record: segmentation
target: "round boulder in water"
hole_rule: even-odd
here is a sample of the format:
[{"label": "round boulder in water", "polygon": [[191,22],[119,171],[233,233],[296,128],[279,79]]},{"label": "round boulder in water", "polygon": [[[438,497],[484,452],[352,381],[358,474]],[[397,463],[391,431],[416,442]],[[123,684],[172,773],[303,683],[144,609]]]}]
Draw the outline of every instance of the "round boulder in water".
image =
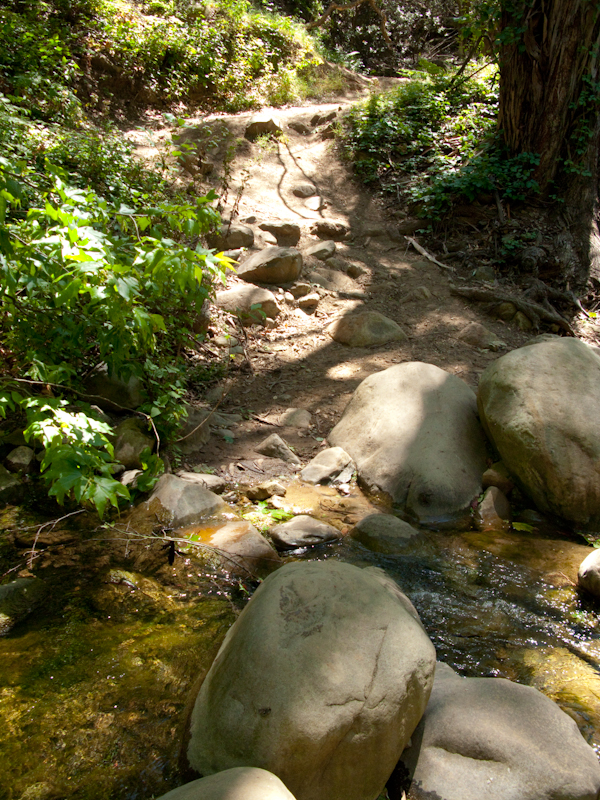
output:
[{"label": "round boulder in water", "polygon": [[293,796],[276,776],[266,770],[249,767],[240,767],[223,771],[207,777],[196,780],[175,789],[162,796],[159,800],[294,800]]},{"label": "round boulder in water", "polygon": [[191,766],[203,776],[241,765],[262,767],[276,774],[299,800],[372,800],[379,795],[424,711],[430,691],[436,654],[410,601],[383,572],[332,561],[287,564],[264,581],[229,632],[199,692],[192,715],[188,756]]}]

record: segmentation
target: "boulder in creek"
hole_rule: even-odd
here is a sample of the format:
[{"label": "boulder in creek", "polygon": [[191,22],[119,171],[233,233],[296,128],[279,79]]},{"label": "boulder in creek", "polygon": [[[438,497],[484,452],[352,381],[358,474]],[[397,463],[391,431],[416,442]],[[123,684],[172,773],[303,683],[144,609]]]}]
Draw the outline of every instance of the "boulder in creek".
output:
[{"label": "boulder in creek", "polygon": [[259,322],[266,317],[274,319],[280,314],[281,310],[273,293],[267,289],[249,284],[245,284],[223,291],[217,292],[215,302],[217,306],[238,316],[244,321]]},{"label": "boulder in creek", "polygon": [[358,312],[354,311],[337,319],[327,328],[327,332],[334,341],[353,347],[368,347],[376,345],[381,345],[396,341],[403,342],[407,341],[407,335],[397,323],[377,311],[364,310]]},{"label": "boulder in creek", "polygon": [[113,430],[114,442],[114,456],[116,461],[124,465],[126,470],[143,468],[141,455],[145,450],[152,452],[156,443],[154,437],[147,434],[144,422],[137,418],[132,417],[123,421]]},{"label": "boulder in creek", "polygon": [[497,486],[491,486],[486,489],[482,499],[477,508],[475,516],[475,525],[478,530],[483,531],[488,531],[492,530],[499,531],[508,529],[512,517],[510,503],[502,491]]},{"label": "boulder in creek", "polygon": [[27,446],[22,445],[13,449],[6,458],[5,462],[9,471],[18,473],[27,474],[31,472],[36,467],[35,453],[33,449]]},{"label": "boulder in creek", "polygon": [[596,423],[600,413],[600,358],[593,349],[577,339],[561,338],[529,345],[510,352],[492,363],[480,377],[478,403],[482,422],[511,475],[516,479],[521,489],[534,501],[540,511],[557,515],[580,525],[598,525],[600,521],[600,430]]},{"label": "boulder in creek", "polygon": [[171,474],[165,474],[160,477],[150,497],[144,505],[151,510],[158,508],[157,512],[161,523],[165,523],[174,528],[178,528],[198,522],[209,517],[222,510],[225,504],[222,499],[199,483],[194,483]]},{"label": "boulder in creek", "polygon": [[578,586],[597,597],[600,597],[600,549],[595,548],[591,552],[583,561],[580,566],[578,572]]},{"label": "boulder in creek", "polygon": [[246,127],[244,137],[250,141],[254,141],[261,136],[269,136],[276,137],[283,134],[283,130],[280,122],[277,117],[266,114],[263,114],[254,116]]},{"label": "boulder in creek", "polygon": [[369,549],[375,552],[385,554],[394,554],[402,552],[415,536],[419,536],[419,531],[406,522],[392,515],[376,513],[368,515],[358,522],[349,535]]},{"label": "boulder in creek", "polygon": [[219,494],[223,493],[227,487],[227,481],[223,478],[217,475],[208,473],[200,473],[184,471],[178,471],[177,477],[195,484],[200,485],[214,493]]},{"label": "boulder in creek", "polygon": [[402,754],[401,762],[407,768],[412,782],[407,796],[412,800],[543,800],[596,800],[600,787],[600,766],[594,750],[586,743],[573,720],[551,700],[534,688],[499,678],[462,678],[445,664],[437,664],[432,694],[424,716],[412,737],[412,745]]},{"label": "boulder in creek", "polygon": [[261,767],[275,773],[299,800],[372,800],[379,795],[425,709],[433,678],[435,652],[413,606],[395,583],[380,570],[331,561],[285,564],[261,584],[227,635],[199,691],[192,714],[188,758],[192,767],[204,776],[240,765]]},{"label": "boulder in creek", "polygon": [[312,484],[326,483],[339,475],[347,466],[352,464],[353,469],[352,459],[344,449],[340,447],[331,447],[323,450],[316,455],[304,468],[300,474],[302,480]]},{"label": "boulder in creek", "polygon": [[279,778],[265,770],[252,767],[237,767],[214,774],[191,782],[177,788],[160,797],[159,800],[294,800],[293,796]]},{"label": "boulder in creek", "polygon": [[241,248],[249,248],[253,246],[254,242],[254,232],[250,227],[241,223],[234,223],[224,222],[217,231],[207,234],[207,242],[211,248],[221,251],[229,251]]},{"label": "boulder in creek", "polygon": [[271,233],[275,238],[279,247],[293,247],[299,242],[301,234],[300,226],[296,223],[280,221],[269,221],[259,224],[259,228],[264,231]]},{"label": "boulder in creek", "polygon": [[237,271],[239,277],[246,282],[255,282],[271,284],[280,286],[294,281],[300,276],[303,262],[301,253],[297,249],[271,246],[252,255],[238,266]]},{"label": "boulder in creek", "polygon": [[7,635],[15,625],[31,613],[45,598],[48,590],[44,581],[36,578],[19,578],[11,582],[0,586],[0,636]]},{"label": "boulder in creek", "polygon": [[292,549],[300,547],[313,546],[335,541],[343,537],[341,533],[336,527],[315,519],[308,515],[298,515],[292,519],[269,528],[269,533],[276,547],[281,550]]},{"label": "boulder in creek", "polygon": [[369,491],[386,495],[403,510],[408,517],[426,525],[454,524],[470,518],[470,503],[481,493],[481,478],[486,466],[486,440],[477,417],[476,399],[472,390],[459,378],[433,365],[419,362],[406,362],[369,376],[359,385],[339,422],[327,438],[330,444],[344,448],[357,464],[359,480]]},{"label": "boulder in creek", "polygon": [[281,497],[285,496],[286,492],[285,486],[276,479],[269,479],[251,487],[248,487],[245,491],[246,496],[252,501],[262,501],[274,496]]}]

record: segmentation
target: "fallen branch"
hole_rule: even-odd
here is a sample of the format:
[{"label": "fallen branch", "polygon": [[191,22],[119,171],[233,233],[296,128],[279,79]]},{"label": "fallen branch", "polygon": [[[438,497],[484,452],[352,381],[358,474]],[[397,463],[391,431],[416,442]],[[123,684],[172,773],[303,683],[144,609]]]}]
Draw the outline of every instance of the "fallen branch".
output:
[{"label": "fallen branch", "polygon": [[547,308],[537,303],[526,300],[514,294],[495,289],[491,290],[475,287],[463,287],[451,286],[450,291],[453,295],[488,304],[487,310],[490,311],[502,303],[507,302],[511,303],[531,320],[535,328],[539,328],[541,321],[555,324],[572,335],[576,335],[568,321],[555,311]]},{"label": "fallen branch", "polygon": [[435,264],[441,268],[454,272],[457,271],[453,267],[446,265],[439,261],[432,255],[421,246],[414,238],[407,236],[403,237],[422,255]]}]

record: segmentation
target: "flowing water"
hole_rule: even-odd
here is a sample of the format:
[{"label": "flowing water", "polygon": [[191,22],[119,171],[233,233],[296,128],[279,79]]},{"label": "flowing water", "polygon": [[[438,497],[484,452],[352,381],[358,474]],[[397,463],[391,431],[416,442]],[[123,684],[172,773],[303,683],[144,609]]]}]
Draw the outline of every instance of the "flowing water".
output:
[{"label": "flowing water", "polygon": [[[164,541],[150,536],[130,542],[121,532],[85,532],[86,520],[80,520],[75,545],[69,527],[41,552],[35,573],[49,584],[49,594],[44,603],[0,641],[0,800],[149,800],[184,782],[177,763],[190,702],[225,633],[253,588],[245,582],[216,576],[204,560],[186,551],[170,565]],[[584,737],[600,754],[600,631],[598,605],[576,592],[577,567],[589,550],[574,537],[540,521],[524,532],[425,532],[411,540],[397,556],[374,553],[347,536],[336,544],[288,553],[289,559],[340,559],[361,566],[379,566],[391,574],[414,603],[440,657],[467,676],[499,676],[538,687],[575,719]],[[341,498],[333,490],[296,487],[290,494],[296,512],[311,512],[345,528],[371,508],[361,495]],[[3,524],[10,534],[21,523],[15,515]],[[11,558],[19,556],[18,536]]]}]

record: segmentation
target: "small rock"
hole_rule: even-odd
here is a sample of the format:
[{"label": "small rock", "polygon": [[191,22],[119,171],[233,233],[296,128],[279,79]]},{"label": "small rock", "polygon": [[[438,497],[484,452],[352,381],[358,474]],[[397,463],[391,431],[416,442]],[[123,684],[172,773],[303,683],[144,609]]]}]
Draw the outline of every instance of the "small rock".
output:
[{"label": "small rock", "polygon": [[493,333],[477,322],[472,322],[463,328],[457,335],[458,339],[474,347],[496,351],[507,346],[506,344]]},{"label": "small rock", "polygon": [[333,110],[329,112],[318,112],[311,118],[310,123],[313,127],[333,121],[337,116],[337,112]]},{"label": "small rock", "polygon": [[324,267],[309,273],[308,278],[312,283],[329,291],[350,293],[356,290],[356,285],[350,277],[341,272]]},{"label": "small rock", "polygon": [[295,800],[293,796],[279,779],[272,773],[262,769],[253,767],[234,767],[187,783],[163,795],[159,800]]},{"label": "small rock", "polygon": [[290,292],[286,291],[283,296],[284,296],[284,299],[287,304],[293,307],[296,305],[296,301],[293,294]]},{"label": "small rock", "polygon": [[483,497],[477,509],[475,520],[476,528],[482,531],[493,530],[500,531],[508,528],[511,518],[511,511],[510,504],[503,492],[497,486],[490,486],[485,492]]},{"label": "small rock", "polygon": [[318,220],[311,225],[310,229],[310,233],[317,236],[322,239],[330,239],[336,241],[340,241],[346,238],[350,231],[348,225],[342,222],[327,220]]},{"label": "small rock", "polygon": [[207,234],[207,241],[210,247],[220,251],[224,251],[252,247],[254,243],[254,234],[251,228],[246,225],[239,223],[227,223],[221,225],[218,231]]},{"label": "small rock", "polygon": [[374,552],[386,554],[394,554],[402,551],[406,544],[410,542],[414,537],[419,535],[419,531],[406,522],[392,515],[386,514],[371,514],[364,518],[351,530],[349,535]]},{"label": "small rock", "polygon": [[283,247],[294,247],[300,239],[301,233],[300,227],[297,223],[287,222],[264,222],[259,225],[259,228],[274,235],[278,246]]},{"label": "small rock", "polygon": [[368,221],[364,221],[361,226],[361,235],[367,237],[376,237],[386,235],[387,231],[386,225],[380,222]]},{"label": "small rock", "polygon": [[301,253],[293,248],[269,247],[252,255],[238,266],[238,276],[243,280],[249,282],[260,282],[270,284],[281,285],[295,281],[301,273],[303,261]]},{"label": "small rock", "polygon": [[422,301],[431,299],[432,295],[431,291],[427,287],[423,286],[418,286],[411,290],[403,297],[399,300],[399,304],[402,304],[413,301]]},{"label": "small rock", "polygon": [[312,459],[300,473],[300,478],[308,483],[315,484],[326,483],[337,476],[349,465],[353,465],[351,457],[340,447],[331,447],[323,450]]},{"label": "small rock", "polygon": [[275,550],[250,522],[244,520],[230,521],[215,530],[212,526],[207,529],[192,526],[180,532],[182,537],[195,538],[210,547],[215,549],[215,553],[224,571],[255,577],[262,577],[281,565],[281,560]]},{"label": "small rock", "polygon": [[336,243],[332,240],[320,242],[308,248],[304,253],[305,256],[313,256],[321,260],[326,260],[332,257],[336,251]]},{"label": "small rock", "polygon": [[226,489],[228,484],[224,478],[213,474],[205,473],[197,473],[193,472],[179,471],[176,475],[182,479],[201,486],[216,494],[220,494]]},{"label": "small rock", "polygon": [[311,293],[306,295],[299,298],[297,302],[300,309],[309,312],[313,312],[317,307],[319,303],[320,299],[318,293]]},{"label": "small rock", "polygon": [[326,127],[320,132],[320,136],[322,140],[331,140],[335,138],[336,130],[335,125],[331,124]]},{"label": "small rock", "polygon": [[279,119],[273,116],[265,115],[256,115],[251,121],[246,128],[244,136],[250,141],[254,141],[260,136],[269,135],[274,137],[284,134]]},{"label": "small rock", "polygon": [[308,198],[314,196],[317,192],[316,187],[311,184],[300,184],[295,186],[292,191],[295,196],[302,198]]},{"label": "small rock", "polygon": [[409,218],[404,220],[398,224],[398,232],[403,235],[412,235],[418,230],[422,228],[426,227],[427,224],[425,220]]},{"label": "small rock", "polygon": [[309,429],[312,423],[312,416],[308,410],[301,408],[289,408],[279,417],[279,425],[283,427],[288,427],[302,429]]},{"label": "small rock", "polygon": [[144,432],[144,424],[141,420],[134,418],[129,418],[120,423],[114,430],[114,452],[115,460],[123,465],[127,469],[137,469],[142,468],[141,456],[144,450],[154,451],[155,439]]},{"label": "small rock", "polygon": [[351,347],[367,347],[386,344],[395,341],[403,342],[408,340],[403,330],[394,321],[375,311],[362,311],[357,313],[352,312],[333,322],[326,330],[333,340]]},{"label": "small rock", "polygon": [[122,472],[119,479],[120,483],[128,488],[135,489],[137,488],[137,480],[138,476],[142,474],[142,470],[138,469],[133,469],[131,470],[126,470]]},{"label": "small rock", "polygon": [[533,324],[529,318],[524,314],[520,311],[517,311],[512,320],[517,326],[521,331],[529,331],[533,328]]},{"label": "small rock", "polygon": [[600,549],[593,549],[591,553],[586,557],[579,567],[578,576],[578,585],[582,588],[595,596],[600,597]]},{"label": "small rock", "polygon": [[223,508],[224,503],[221,498],[201,485],[170,474],[161,475],[148,501],[143,505],[150,510],[159,502],[165,512],[159,515],[161,522],[170,524],[172,528],[177,528],[191,525],[211,516]]},{"label": "small rock", "polygon": [[305,296],[311,292],[312,288],[310,284],[303,282],[294,284],[290,289],[290,292],[295,299]]},{"label": "small rock", "polygon": [[496,280],[496,276],[495,271],[492,266],[484,265],[479,267],[474,271],[473,276],[474,280],[482,282],[493,282]]},{"label": "small rock", "polygon": [[506,322],[510,321],[516,316],[517,310],[514,304],[510,302],[503,302],[495,309],[495,313],[497,317]]},{"label": "small rock", "polygon": [[301,461],[292,451],[284,441],[278,434],[272,434],[257,446],[256,451],[261,454],[272,457],[278,458],[292,465],[300,465]]},{"label": "small rock", "polygon": [[322,544],[340,539],[342,535],[335,527],[315,519],[307,515],[298,515],[293,519],[270,528],[269,533],[277,548],[282,550]]},{"label": "small rock", "polygon": [[310,135],[312,132],[311,128],[305,123],[299,120],[293,120],[288,123],[288,127],[298,133],[302,135]]},{"label": "small rock", "polygon": [[12,450],[6,458],[5,462],[8,469],[12,472],[27,474],[32,471],[36,463],[35,453],[32,448],[25,446],[19,446]]},{"label": "small rock", "polygon": [[366,273],[366,269],[360,264],[356,262],[350,262],[347,267],[346,271],[349,276],[354,279],[358,278]]},{"label": "small rock", "polygon": [[257,221],[257,217],[254,215],[249,215],[239,220],[243,223],[248,224],[255,224]]},{"label": "small rock", "polygon": [[273,293],[267,289],[248,284],[249,285],[240,285],[228,290],[217,292],[215,302],[217,306],[239,316],[242,320],[252,322],[261,322],[265,316],[274,319],[280,314],[281,310]]},{"label": "small rock", "polygon": [[510,476],[506,467],[502,461],[498,461],[485,471],[482,477],[482,485],[483,489],[494,486],[501,490],[506,496],[514,487],[514,483]]},{"label": "small rock", "polygon": [[272,479],[263,482],[255,486],[248,488],[245,493],[248,498],[253,501],[262,501],[274,496],[285,496],[286,489],[279,481]]}]

